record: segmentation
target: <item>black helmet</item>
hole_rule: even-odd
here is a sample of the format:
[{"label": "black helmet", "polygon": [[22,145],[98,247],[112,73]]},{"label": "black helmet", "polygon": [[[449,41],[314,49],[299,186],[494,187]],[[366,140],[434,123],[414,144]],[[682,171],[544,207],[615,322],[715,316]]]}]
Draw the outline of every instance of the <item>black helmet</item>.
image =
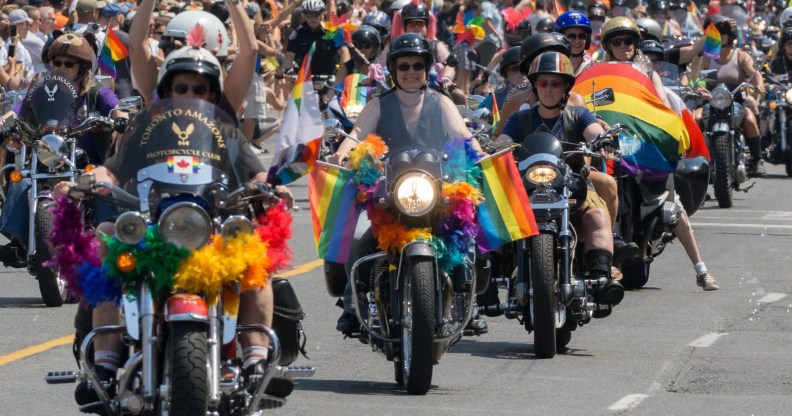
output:
[{"label": "black helmet", "polygon": [[683,0],[671,0],[669,3],[669,8],[672,10],[687,10],[688,8],[688,2],[687,2]]},{"label": "black helmet", "polygon": [[588,0],[570,0],[568,6],[568,10],[574,10],[582,12],[585,12],[587,8],[588,4]]},{"label": "black helmet", "polygon": [[658,23],[654,19],[648,18],[638,18],[635,22],[639,29],[643,40],[652,40],[661,41],[662,37],[662,29]]},{"label": "black helmet", "polygon": [[520,63],[520,47],[515,46],[508,49],[502,54],[501,60],[499,66],[499,71],[501,75],[506,78],[505,69],[512,65]]},{"label": "black helmet", "polygon": [[406,33],[399,36],[391,43],[387,58],[387,67],[390,72],[394,82],[398,86],[395,63],[397,58],[409,56],[419,56],[424,58],[426,65],[426,72],[429,73],[429,67],[435,63],[434,54],[428,41],[421,35],[413,33]]},{"label": "black helmet", "polygon": [[519,47],[525,39],[532,35],[532,28],[529,19],[524,19],[516,26],[514,30],[507,30],[504,35],[507,43],[510,46],[515,46]]},{"label": "black helmet", "polygon": [[380,10],[376,10],[369,13],[364,17],[363,21],[363,25],[367,25],[373,27],[378,30],[381,41],[385,40],[390,34],[391,27],[391,23],[390,19],[386,13]]},{"label": "black helmet", "polygon": [[706,18],[702,27],[706,29],[710,23],[714,23],[719,32],[724,33],[729,35],[729,40],[734,42],[736,33],[736,21],[730,18],[721,15],[715,14],[717,15],[712,15]]},{"label": "black helmet", "polygon": [[639,2],[636,0],[611,0],[610,4],[611,8],[616,7],[627,7],[632,9],[638,6]]},{"label": "black helmet", "polygon": [[609,6],[604,3],[604,2],[600,0],[597,0],[590,2],[588,6],[588,11],[590,14],[592,9],[600,9],[607,13],[608,9],[609,11]]},{"label": "black helmet", "polygon": [[564,36],[556,33],[538,33],[527,38],[520,47],[520,72],[527,75],[530,64],[540,53],[552,51],[559,52],[567,56],[571,55],[571,50],[568,41]]},{"label": "black helmet", "polygon": [[650,17],[655,13],[659,13],[666,14],[669,12],[670,8],[669,2],[666,0],[653,0],[648,3],[647,11]]},{"label": "black helmet", "polygon": [[554,30],[555,20],[550,17],[545,17],[541,19],[536,23],[536,29],[537,33],[549,33]]},{"label": "black helmet", "polygon": [[781,39],[781,47],[783,47],[784,43],[789,40],[792,40],[792,27],[785,27],[782,32]]},{"label": "black helmet", "polygon": [[379,32],[373,27],[367,25],[363,25],[352,32],[351,37],[352,42],[355,47],[362,44],[366,44],[371,45],[372,48],[370,56],[365,57],[370,60],[378,54],[381,43]]},{"label": "black helmet", "polygon": [[427,24],[429,23],[430,13],[429,9],[424,3],[420,2],[417,5],[412,3],[407,4],[402,8],[401,13],[403,28],[406,29],[408,22],[414,20],[422,20]]},{"label": "black helmet", "polygon": [[664,54],[664,49],[661,43],[655,40],[645,40],[640,43],[639,48],[643,54],[647,55],[652,54],[660,56],[660,60],[663,60]]}]

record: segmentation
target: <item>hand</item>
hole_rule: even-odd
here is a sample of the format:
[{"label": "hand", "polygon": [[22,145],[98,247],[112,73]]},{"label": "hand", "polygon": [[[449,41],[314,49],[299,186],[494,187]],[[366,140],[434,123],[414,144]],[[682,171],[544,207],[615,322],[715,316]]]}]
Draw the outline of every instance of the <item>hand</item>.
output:
[{"label": "hand", "polygon": [[68,196],[71,189],[73,185],[71,182],[66,181],[62,181],[55,185],[54,190],[55,193],[58,194],[65,196]]},{"label": "hand", "polygon": [[347,155],[336,152],[328,157],[327,162],[333,164],[337,165],[342,166],[346,158],[346,156]]},{"label": "hand", "polygon": [[453,84],[452,80],[448,79],[449,78],[445,78],[441,81],[441,85],[444,89],[448,90]]},{"label": "hand", "polygon": [[289,188],[283,185],[276,185],[275,188],[274,193],[285,202],[287,209],[291,210],[294,209],[298,209],[294,204],[294,198]]},{"label": "hand", "polygon": [[697,87],[696,90],[701,96],[703,100],[708,100],[711,98],[711,94],[710,91],[703,87]]}]

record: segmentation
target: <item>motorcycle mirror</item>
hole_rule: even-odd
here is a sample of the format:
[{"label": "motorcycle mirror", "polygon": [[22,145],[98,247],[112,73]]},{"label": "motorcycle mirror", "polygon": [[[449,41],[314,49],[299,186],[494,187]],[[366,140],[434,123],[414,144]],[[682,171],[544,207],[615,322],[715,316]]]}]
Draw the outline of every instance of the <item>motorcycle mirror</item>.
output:
[{"label": "motorcycle mirror", "polygon": [[36,143],[36,151],[39,161],[46,166],[53,169],[61,166],[67,161],[68,147],[63,137],[53,134],[46,134]]},{"label": "motorcycle mirror", "polygon": [[96,118],[101,117],[101,113],[99,112],[92,112],[90,113],[89,114],[89,118]]},{"label": "motorcycle mirror", "polygon": [[713,80],[717,80],[717,70],[715,69],[708,69],[706,70],[701,70],[700,72],[700,76],[702,79]]},{"label": "motorcycle mirror", "polygon": [[337,142],[339,139],[339,134],[338,134],[341,129],[341,122],[336,119],[326,119],[323,124],[325,128],[322,136],[322,140],[326,142]]},{"label": "motorcycle mirror", "polygon": [[98,86],[103,86],[111,90],[115,89],[114,88],[113,83],[114,81],[112,77],[105,75],[95,75],[94,77],[95,81]]},{"label": "motorcycle mirror", "polygon": [[143,104],[143,99],[139,96],[131,96],[120,99],[119,106],[119,110],[130,113],[135,113],[139,112],[142,108]]},{"label": "motorcycle mirror", "polygon": [[615,102],[614,92],[612,88],[606,88],[601,90],[595,91],[592,95],[591,101],[588,103],[592,103],[596,106],[604,106],[612,104]]},{"label": "motorcycle mirror", "polygon": [[491,116],[491,112],[486,108],[480,108],[474,112],[475,117],[481,119],[486,119]]}]

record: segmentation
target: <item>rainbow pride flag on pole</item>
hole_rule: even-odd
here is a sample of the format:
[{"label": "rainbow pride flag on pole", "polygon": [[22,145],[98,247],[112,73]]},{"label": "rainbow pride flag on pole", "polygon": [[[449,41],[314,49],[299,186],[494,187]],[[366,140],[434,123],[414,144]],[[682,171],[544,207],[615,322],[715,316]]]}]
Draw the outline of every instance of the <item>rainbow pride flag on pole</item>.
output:
[{"label": "rainbow pride flag on pole", "polygon": [[352,171],[338,166],[318,161],[308,180],[309,198],[314,235],[318,256],[322,259],[342,264],[348,262],[358,218],[360,214],[360,206],[356,203],[358,190],[352,178]]},{"label": "rainbow pride flag on pole", "polygon": [[110,26],[108,26],[102,49],[97,61],[99,68],[106,74],[114,78],[116,77],[116,63],[129,57],[129,52],[127,48],[115,33]]},{"label": "rainbow pride flag on pole", "polygon": [[491,134],[494,136],[500,120],[500,117],[498,105],[495,95],[491,92],[490,94],[492,102],[492,129]]},{"label": "rainbow pride flag on pole", "polygon": [[511,150],[507,149],[480,160],[483,182],[481,190],[485,199],[477,208],[477,216],[481,230],[477,242],[480,249],[484,252],[490,251],[510,242],[538,234],[538,230],[528,196],[525,190]]},{"label": "rainbow pride flag on pole", "polygon": [[706,29],[706,38],[704,48],[702,54],[704,57],[712,59],[719,59],[721,52],[721,37],[719,32],[712,21]]},{"label": "rainbow pride flag on pole", "polygon": [[268,179],[274,184],[276,177],[280,184],[288,184],[300,178],[312,170],[317,158],[321,143],[321,138],[324,128],[317,94],[311,83],[311,61],[316,44],[314,43],[309,52],[304,58],[294,85],[292,89],[282,121],[274,154],[273,163],[270,169]]},{"label": "rainbow pride flag on pole", "polygon": [[367,97],[370,92],[372,87],[368,87],[360,85],[364,80],[368,79],[366,75],[358,73],[355,73],[347,76],[343,83],[343,91],[340,98],[340,104],[343,110],[348,114],[352,114],[356,115],[360,113],[367,102]]}]

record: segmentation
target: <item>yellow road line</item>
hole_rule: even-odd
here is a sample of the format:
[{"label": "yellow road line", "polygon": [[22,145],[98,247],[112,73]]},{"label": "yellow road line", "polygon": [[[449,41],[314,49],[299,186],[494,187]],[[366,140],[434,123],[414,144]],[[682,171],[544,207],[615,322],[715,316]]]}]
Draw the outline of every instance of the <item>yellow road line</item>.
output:
[{"label": "yellow road line", "polygon": [[0,366],[43,352],[52,348],[73,343],[74,339],[74,335],[69,335],[37,345],[32,346],[6,355],[0,356]]},{"label": "yellow road line", "polygon": [[[74,335],[69,335],[57,339],[51,340],[47,342],[22,349],[9,354],[0,356],[0,366],[40,353],[59,346],[70,344],[74,341]],[[298,266],[293,269],[277,275],[283,278],[291,277],[309,272],[323,265],[323,260],[319,259]]]}]

